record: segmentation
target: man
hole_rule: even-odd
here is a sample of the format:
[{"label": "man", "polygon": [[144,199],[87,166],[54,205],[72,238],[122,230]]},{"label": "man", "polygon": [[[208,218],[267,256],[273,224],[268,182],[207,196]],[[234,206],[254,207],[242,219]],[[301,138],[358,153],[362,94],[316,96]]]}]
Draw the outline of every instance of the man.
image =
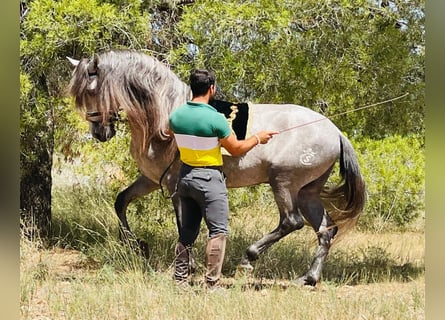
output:
[{"label": "man", "polygon": [[207,103],[215,97],[215,72],[201,69],[192,71],[190,77],[190,85],[193,99],[172,112],[170,116],[170,127],[178,146],[182,163],[177,189],[177,193],[179,197],[181,214],[179,218],[179,240],[175,249],[175,266],[174,279],[179,284],[187,284],[190,272],[191,248],[199,233],[201,220],[204,219],[209,231],[206,253],[206,266],[205,281],[209,289],[214,288],[220,278],[225,252],[226,238],[228,234],[228,197],[225,179],[222,169],[223,162],[221,150],[222,145],[232,156],[240,156],[247,152],[257,145],[267,143],[277,131],[261,131],[245,140],[238,140],[229,125],[223,114],[219,113]]}]

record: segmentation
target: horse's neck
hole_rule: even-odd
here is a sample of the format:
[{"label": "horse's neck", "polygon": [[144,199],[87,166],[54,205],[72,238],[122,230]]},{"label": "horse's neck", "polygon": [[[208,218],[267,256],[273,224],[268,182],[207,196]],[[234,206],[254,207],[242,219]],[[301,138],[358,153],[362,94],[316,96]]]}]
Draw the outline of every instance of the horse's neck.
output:
[{"label": "horse's neck", "polygon": [[167,165],[174,161],[177,148],[173,139],[166,141],[162,141],[158,139],[153,139],[150,143],[146,152],[141,153],[138,144],[138,140],[132,137],[130,145],[130,153],[136,162],[138,167],[143,174],[154,181],[160,180],[159,179],[165,169],[166,165]]},{"label": "horse's neck", "polygon": [[191,100],[191,90],[189,86],[183,82],[179,80],[178,80],[181,85],[181,89],[179,92],[179,93],[175,99],[175,103],[172,104],[172,107],[170,111],[168,112],[170,113],[175,109],[181,105],[185,103],[189,100]]},{"label": "horse's neck", "polygon": [[[140,170],[146,175],[150,175],[149,178],[159,178],[158,176],[164,168],[166,163],[171,163],[174,159],[177,148],[172,138],[165,136],[169,127],[169,115],[174,109],[187,102],[191,97],[191,91],[189,86],[181,80],[170,70],[163,74],[165,77],[160,82],[168,85],[159,87],[157,93],[158,97],[156,104],[151,107],[156,108],[165,108],[156,113],[157,121],[154,127],[149,126],[148,130],[155,130],[148,133],[148,137],[143,137],[137,125],[131,127],[131,138],[130,151],[133,157],[136,161]],[[147,150],[141,153],[141,143],[145,140]],[[162,130],[157,129],[162,128]]]}]

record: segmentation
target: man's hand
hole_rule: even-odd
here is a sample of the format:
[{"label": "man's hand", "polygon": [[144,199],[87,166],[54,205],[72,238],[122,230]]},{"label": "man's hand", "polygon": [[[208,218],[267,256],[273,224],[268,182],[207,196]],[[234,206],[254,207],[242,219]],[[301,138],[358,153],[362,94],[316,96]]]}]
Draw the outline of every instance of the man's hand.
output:
[{"label": "man's hand", "polygon": [[266,144],[274,135],[280,133],[277,131],[261,131],[254,135],[256,138],[257,136],[258,144]]},{"label": "man's hand", "polygon": [[226,138],[220,140],[221,145],[233,156],[240,156],[244,154],[250,150],[254,147],[259,144],[264,144],[268,142],[272,137],[274,135],[280,133],[277,131],[261,131],[245,140],[238,140],[235,134],[233,133]]}]

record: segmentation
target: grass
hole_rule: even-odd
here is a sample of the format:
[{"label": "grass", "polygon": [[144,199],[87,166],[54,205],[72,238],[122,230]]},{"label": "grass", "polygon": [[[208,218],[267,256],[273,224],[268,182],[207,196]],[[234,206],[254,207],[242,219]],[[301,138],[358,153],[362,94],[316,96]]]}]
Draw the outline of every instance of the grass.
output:
[{"label": "grass", "polygon": [[[75,256],[60,252],[56,254],[53,250],[31,250],[33,243],[22,243],[22,248],[38,253],[40,262],[35,265],[22,261],[22,274],[30,276],[21,279],[22,291],[22,319],[46,318],[51,319],[333,319],[424,319],[424,277],[421,275],[407,282],[387,281],[357,285],[353,286],[329,282],[323,284],[315,290],[282,285],[278,279],[255,287],[246,285],[254,281],[262,281],[243,278],[233,280],[228,290],[210,295],[198,286],[189,291],[183,291],[176,288],[172,281],[170,272],[145,272],[137,263],[134,268],[118,271],[111,265],[94,264],[88,269],[88,258],[81,254]],[[223,279],[225,283],[232,279]]]},{"label": "grass", "polygon": [[227,289],[210,295],[199,284],[202,279],[206,230],[204,226],[194,249],[198,267],[195,279],[197,284],[187,291],[177,289],[171,278],[174,246],[177,238],[174,215],[171,206],[156,193],[129,207],[129,222],[136,234],[149,243],[151,251],[149,260],[144,259],[117,241],[117,222],[112,205],[113,195],[104,190],[90,188],[86,186],[74,186],[69,189],[53,189],[53,238],[49,243],[21,238],[21,319],[318,319],[424,319],[425,297],[424,252],[424,235],[423,231],[407,232],[391,232],[378,234],[354,231],[333,247],[324,270],[322,283],[316,289],[296,287],[290,282],[306,271],[316,248],[315,234],[309,227],[293,233],[276,244],[260,257],[251,276],[238,276],[235,270],[246,247],[276,226],[278,218],[275,208],[257,194],[252,197],[258,200],[244,206],[238,205],[236,211],[232,211],[230,221],[231,232],[224,264],[222,282]]}]

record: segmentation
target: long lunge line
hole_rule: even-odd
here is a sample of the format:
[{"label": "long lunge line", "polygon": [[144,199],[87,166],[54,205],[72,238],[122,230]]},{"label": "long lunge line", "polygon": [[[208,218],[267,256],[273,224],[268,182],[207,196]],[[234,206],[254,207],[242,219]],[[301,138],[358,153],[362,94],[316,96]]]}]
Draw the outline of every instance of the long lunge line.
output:
[{"label": "long lunge line", "polygon": [[350,110],[340,113],[334,115],[329,118],[325,117],[308,122],[290,127],[285,129],[279,130],[279,133],[282,133],[288,131],[305,126],[322,121],[330,119],[347,114],[361,110],[373,107],[404,98],[404,97],[408,95],[408,93],[403,94],[403,95],[390,99],[372,104],[361,107],[351,110]]}]

